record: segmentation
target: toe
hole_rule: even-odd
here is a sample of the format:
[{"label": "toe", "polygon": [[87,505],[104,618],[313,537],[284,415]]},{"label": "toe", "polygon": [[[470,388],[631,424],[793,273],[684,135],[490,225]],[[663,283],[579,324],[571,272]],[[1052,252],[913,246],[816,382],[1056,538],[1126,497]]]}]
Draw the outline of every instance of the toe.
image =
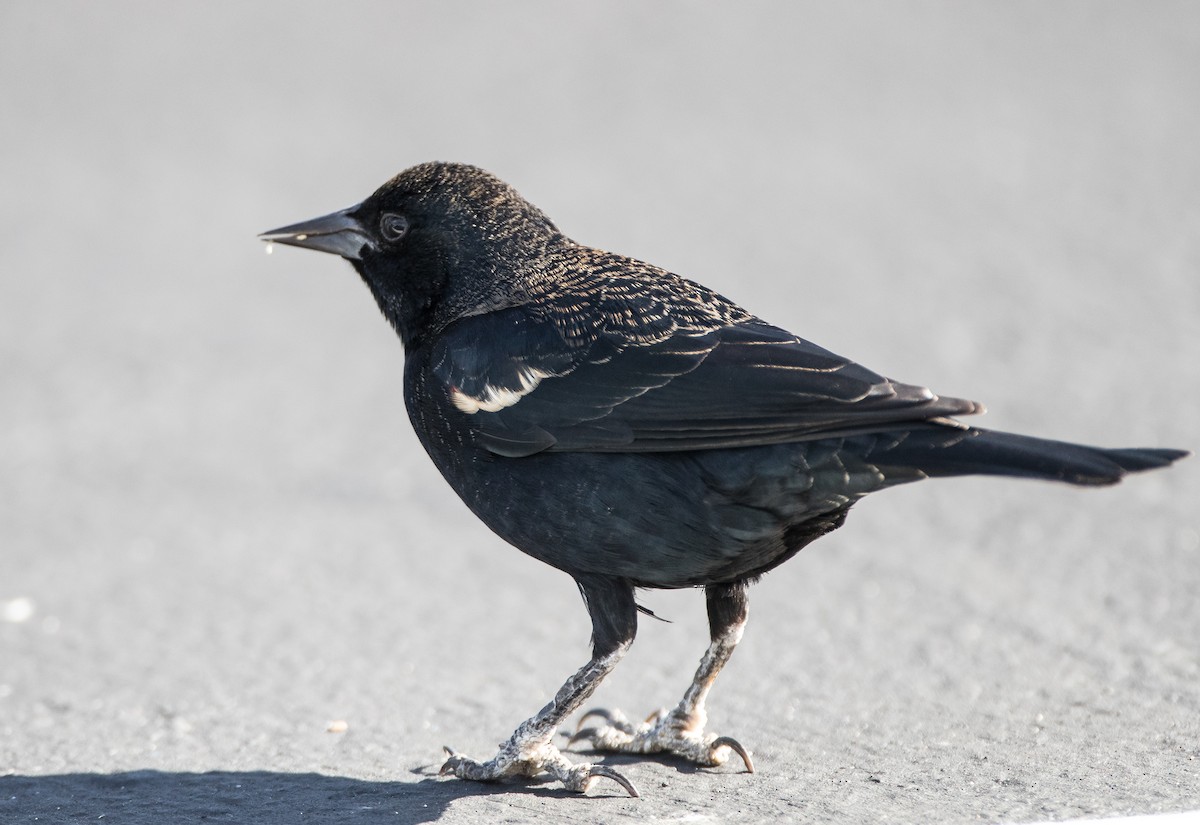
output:
[{"label": "toe", "polygon": [[442,746],[447,755],[447,758],[439,770],[439,775],[443,776],[448,775],[455,775],[461,778],[463,777],[462,771],[467,762],[472,761],[456,752],[448,746]]},{"label": "toe", "polygon": [[594,740],[599,733],[599,729],[595,727],[588,727],[579,729],[569,737],[566,748],[571,748],[576,742],[586,740]]},{"label": "toe", "polygon": [[633,727],[623,713],[618,710],[612,710],[605,708],[593,708],[584,713],[579,719],[577,726],[577,736],[579,729],[583,728],[583,723],[590,718],[597,717],[604,720],[607,726],[619,729],[628,733],[633,731]]},{"label": "toe", "polygon": [[598,778],[607,778],[616,782],[633,798],[639,798],[640,795],[633,783],[617,771],[602,765],[591,765],[584,783],[583,791],[586,792]]},{"label": "toe", "polygon": [[725,749],[729,749],[738,755],[744,763],[747,773],[754,773],[754,767],[749,751],[735,739],[727,736],[722,736],[713,740],[709,747],[709,758],[716,764],[723,764],[728,758],[727,753],[721,753]]}]

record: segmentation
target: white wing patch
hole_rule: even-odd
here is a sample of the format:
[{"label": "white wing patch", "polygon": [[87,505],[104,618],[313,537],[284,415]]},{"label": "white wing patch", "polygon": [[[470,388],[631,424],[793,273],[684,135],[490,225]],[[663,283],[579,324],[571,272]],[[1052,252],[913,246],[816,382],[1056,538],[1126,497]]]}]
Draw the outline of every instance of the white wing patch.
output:
[{"label": "white wing patch", "polygon": [[495,412],[514,405],[523,397],[537,387],[543,378],[550,377],[551,373],[529,367],[523,367],[516,373],[521,387],[513,389],[485,384],[481,393],[473,396],[456,387],[450,388],[450,399],[456,408],[465,413],[472,414],[479,412]]}]

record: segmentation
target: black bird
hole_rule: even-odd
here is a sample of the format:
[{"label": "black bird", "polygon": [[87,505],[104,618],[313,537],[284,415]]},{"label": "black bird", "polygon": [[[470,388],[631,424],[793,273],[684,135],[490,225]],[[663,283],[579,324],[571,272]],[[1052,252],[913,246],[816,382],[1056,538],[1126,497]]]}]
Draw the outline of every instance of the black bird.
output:
[{"label": "black bird", "polygon": [[705,587],[712,641],[682,701],[670,712],[633,725],[617,712],[593,711],[604,724],[576,733],[599,750],[641,753],[670,752],[703,765],[722,765],[735,751],[752,772],[750,754],[735,740],[705,732],[705,697],[742,635],[747,613],[747,585],[842,524],[851,505],[869,492],[928,477],[982,474],[1046,479],[1080,485],[1110,485],[1128,473],[1166,466],[1188,453],[1169,449],[1104,449],[973,428],[951,418],[983,411],[977,402],[938,396],[923,387],[895,382],[766,322],[711,290],[649,264],[575,243],[507,184],[475,166],[432,162],[405,170],[355,207],[262,234],[262,240],[334,253],[352,262],[406,350],[404,386],[408,414],[421,443],[452,488],[484,523],[511,545],[574,577],[593,623],[593,657],[485,763],[450,751],[441,773],[484,781],[549,772],[571,790],[585,792],[599,776],[615,780],[636,797],[632,783],[604,765],[573,764],[551,743],[558,726],[586,700],[627,651],[637,631],[636,589]]}]

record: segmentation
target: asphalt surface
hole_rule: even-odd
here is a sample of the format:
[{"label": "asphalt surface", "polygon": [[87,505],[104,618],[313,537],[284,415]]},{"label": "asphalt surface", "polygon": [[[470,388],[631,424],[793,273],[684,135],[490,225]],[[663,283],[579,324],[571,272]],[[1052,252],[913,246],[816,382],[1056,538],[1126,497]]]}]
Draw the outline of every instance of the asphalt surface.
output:
[{"label": "asphalt surface", "polygon": [[[711,698],[711,728],[753,748],[758,774],[610,757],[644,792],[637,801],[601,785],[585,800],[548,785],[488,787],[437,778],[443,743],[482,758],[587,658],[588,621],[571,580],[509,549],[473,520],[439,479],[410,432],[400,396],[401,350],[348,265],[284,248],[267,258],[254,233],[354,203],[399,169],[432,158],[478,163],[511,182],[577,240],[644,258],[711,285],[764,317],[891,376],[989,404],[988,426],[1111,446],[1200,447],[1200,152],[1200,9],[1189,3],[592,4],[5,4],[0,11],[0,712],[0,822],[625,822],[1019,822],[1200,810],[1200,464],[1196,460],[1101,491],[982,479],[917,484],[863,501],[840,532],[815,544],[753,588],[748,634]],[[688,592],[646,594],[645,603],[673,623],[643,621],[639,642],[594,700],[638,715],[677,700],[706,644],[702,597]]]}]

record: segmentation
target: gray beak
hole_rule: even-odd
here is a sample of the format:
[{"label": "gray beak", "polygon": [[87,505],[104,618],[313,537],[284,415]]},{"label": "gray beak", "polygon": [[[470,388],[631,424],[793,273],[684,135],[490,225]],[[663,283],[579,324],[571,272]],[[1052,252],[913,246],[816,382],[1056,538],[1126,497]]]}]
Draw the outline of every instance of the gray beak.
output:
[{"label": "gray beak", "polygon": [[360,223],[351,214],[357,209],[357,205],[328,215],[261,233],[258,237],[265,242],[289,245],[335,254],[352,261],[361,260],[361,253],[364,247],[374,248],[374,244]]}]

